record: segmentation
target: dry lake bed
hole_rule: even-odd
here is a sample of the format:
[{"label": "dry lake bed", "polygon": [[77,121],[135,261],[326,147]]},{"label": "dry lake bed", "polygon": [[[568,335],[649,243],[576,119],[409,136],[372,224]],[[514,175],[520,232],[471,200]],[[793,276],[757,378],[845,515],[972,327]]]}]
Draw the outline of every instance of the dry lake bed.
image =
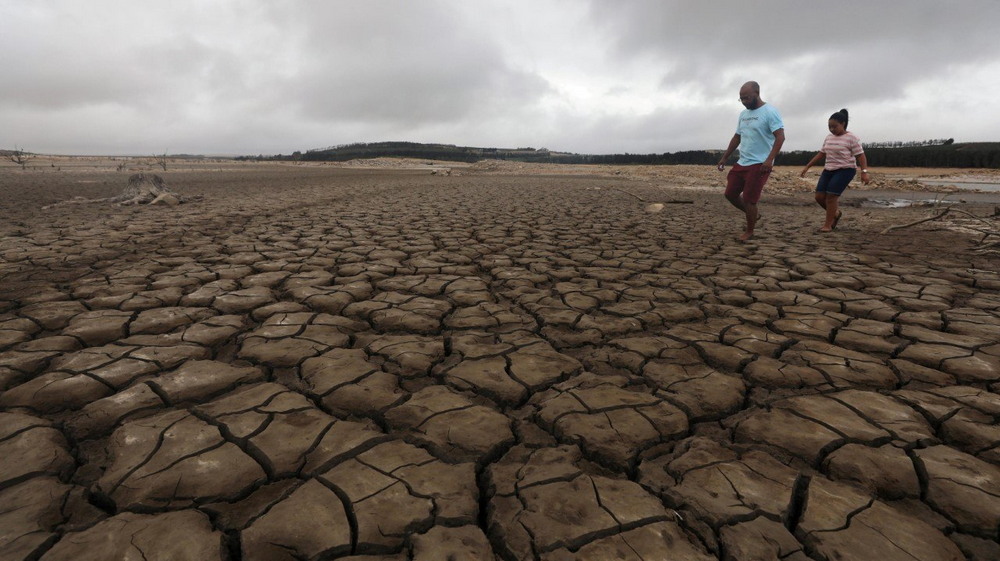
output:
[{"label": "dry lake bed", "polygon": [[[937,213],[946,205],[891,208],[862,205],[863,191],[845,198],[844,217],[833,234],[816,234],[823,216],[796,170],[779,170],[761,205],[762,220],[754,240],[739,244],[740,216],[721,196],[723,176],[690,165],[656,173],[644,168],[565,168],[511,164],[313,165],[175,161],[156,173],[189,202],[171,207],[71,202],[120,194],[137,162],[68,159],[0,169],[0,560],[469,560],[984,561],[1000,559],[1000,256],[987,247],[996,201],[981,196],[944,218],[886,232]],[[881,189],[899,188],[900,179],[881,174]]]}]

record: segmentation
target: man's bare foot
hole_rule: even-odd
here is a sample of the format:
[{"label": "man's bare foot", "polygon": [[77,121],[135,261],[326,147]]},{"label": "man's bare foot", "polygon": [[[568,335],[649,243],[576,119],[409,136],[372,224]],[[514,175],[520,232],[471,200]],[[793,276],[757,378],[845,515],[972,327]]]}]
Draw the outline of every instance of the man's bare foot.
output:
[{"label": "man's bare foot", "polygon": [[836,228],[838,223],[841,218],[843,213],[841,213],[843,212],[838,210],[837,214],[834,219],[831,226],[831,230]]},{"label": "man's bare foot", "polygon": [[[759,224],[762,216],[760,212],[758,212],[756,216],[755,222],[755,226]],[[748,226],[744,225],[744,231],[746,231],[747,227]]]},{"label": "man's bare foot", "polygon": [[827,233],[832,232],[832,228],[823,227],[819,229],[816,231],[819,233]]},{"label": "man's bare foot", "polygon": [[753,238],[753,231],[744,231],[744,233],[738,238],[740,242],[745,242]]}]

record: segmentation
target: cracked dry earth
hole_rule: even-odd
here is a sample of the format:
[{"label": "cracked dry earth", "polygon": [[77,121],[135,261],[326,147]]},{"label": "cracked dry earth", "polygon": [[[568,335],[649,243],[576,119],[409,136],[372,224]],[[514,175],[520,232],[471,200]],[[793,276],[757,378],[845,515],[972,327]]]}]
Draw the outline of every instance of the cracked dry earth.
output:
[{"label": "cracked dry earth", "polygon": [[[598,177],[435,176],[411,171],[250,168],[246,171],[164,175],[172,189],[206,198],[177,208],[115,208],[81,205],[34,212],[25,197],[60,199],[71,190],[57,181],[7,193],[0,260],[0,560],[547,560],[994,560],[1000,558],[1000,280],[997,259],[972,255],[969,241],[955,233],[914,229],[876,235],[888,223],[909,221],[905,211],[849,209],[838,233],[817,237],[818,210],[764,199],[761,232],[749,245],[734,242],[740,221],[718,193],[682,193],[695,202],[650,214],[617,187],[654,200],[664,192]],[[118,175],[71,188],[106,197]]]}]

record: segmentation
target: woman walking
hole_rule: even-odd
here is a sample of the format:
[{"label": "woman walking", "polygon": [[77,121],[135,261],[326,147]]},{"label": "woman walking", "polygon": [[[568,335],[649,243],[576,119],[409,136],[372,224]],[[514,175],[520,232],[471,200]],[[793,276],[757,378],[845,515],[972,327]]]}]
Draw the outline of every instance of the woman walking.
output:
[{"label": "woman walking", "polygon": [[867,167],[867,161],[860,140],[852,133],[847,131],[848,112],[845,108],[830,116],[828,123],[829,134],[826,138],[821,149],[809,162],[799,175],[804,178],[809,168],[825,158],[825,165],[817,184],[815,195],[816,202],[826,210],[825,221],[819,232],[829,232],[835,229],[842,215],[839,205],[839,199],[856,174],[859,165],[862,181],[866,184],[870,183]]}]

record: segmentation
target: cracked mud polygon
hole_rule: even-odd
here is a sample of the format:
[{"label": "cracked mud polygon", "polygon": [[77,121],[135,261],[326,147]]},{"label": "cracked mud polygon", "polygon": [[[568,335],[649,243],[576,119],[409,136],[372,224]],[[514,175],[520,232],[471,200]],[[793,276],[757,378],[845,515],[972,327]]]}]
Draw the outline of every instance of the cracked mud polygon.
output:
[{"label": "cracked mud polygon", "polygon": [[[833,560],[986,560],[1000,558],[1000,258],[975,252],[970,236],[931,225],[879,235],[884,226],[913,220],[918,210],[848,208],[837,233],[815,235],[819,213],[804,197],[764,197],[762,226],[752,243],[738,244],[739,217],[718,192],[682,191],[622,177],[464,174],[443,175],[414,170],[246,166],[242,168],[165,173],[170,188],[203,199],[175,207],[41,206],[85,192],[87,197],[114,195],[122,176],[109,171],[5,175],[0,248],[0,559],[402,560]],[[667,203],[650,213],[636,198]]]}]

